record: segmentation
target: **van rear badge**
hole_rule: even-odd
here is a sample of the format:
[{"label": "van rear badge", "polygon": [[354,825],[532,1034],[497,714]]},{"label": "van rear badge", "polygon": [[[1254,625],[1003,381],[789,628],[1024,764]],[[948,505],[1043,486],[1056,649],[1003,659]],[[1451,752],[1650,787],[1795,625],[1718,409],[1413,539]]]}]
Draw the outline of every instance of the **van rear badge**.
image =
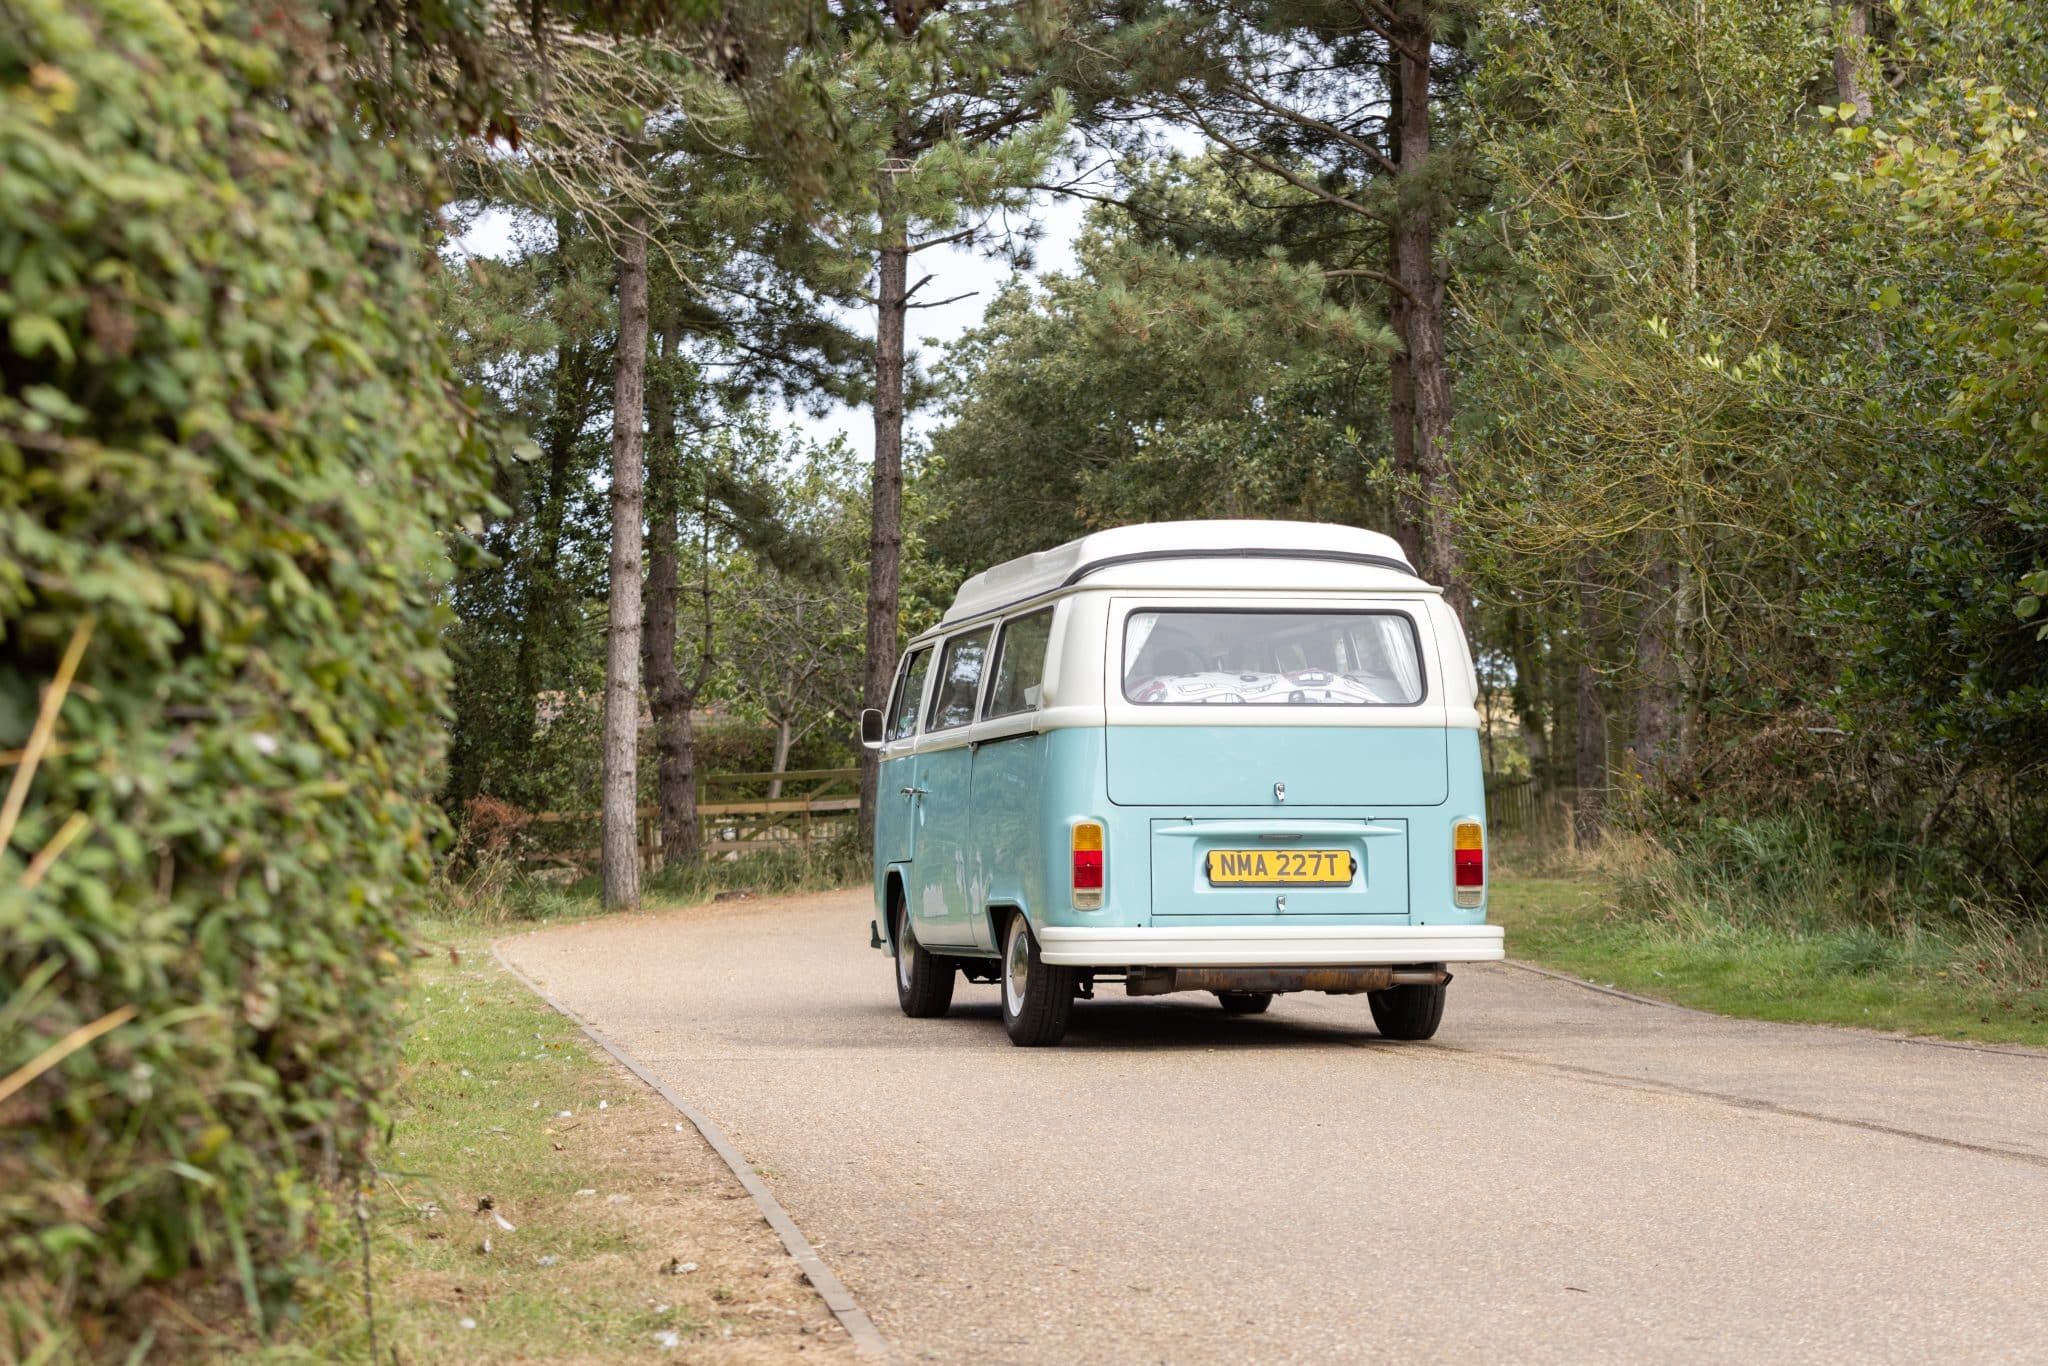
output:
[{"label": "van rear badge", "polygon": [[1276,782],[1273,787],[1274,798],[1277,803],[1285,804],[1287,793],[1285,782]]}]

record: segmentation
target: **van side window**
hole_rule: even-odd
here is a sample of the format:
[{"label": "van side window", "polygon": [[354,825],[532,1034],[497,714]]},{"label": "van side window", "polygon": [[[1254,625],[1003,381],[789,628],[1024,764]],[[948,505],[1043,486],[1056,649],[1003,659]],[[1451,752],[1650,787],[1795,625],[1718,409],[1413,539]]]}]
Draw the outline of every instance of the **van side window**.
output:
[{"label": "van side window", "polygon": [[922,695],[932,652],[929,646],[910,655],[897,683],[889,714],[889,722],[885,739],[892,741],[906,738],[915,731],[918,707]]},{"label": "van side window", "polygon": [[1039,706],[1045,658],[1052,625],[1053,609],[1047,608],[1006,622],[997,646],[996,663],[983,713],[984,720],[1035,710]]},{"label": "van side window", "polygon": [[993,628],[986,627],[947,640],[926,730],[933,732],[959,727],[972,722],[985,656]]}]

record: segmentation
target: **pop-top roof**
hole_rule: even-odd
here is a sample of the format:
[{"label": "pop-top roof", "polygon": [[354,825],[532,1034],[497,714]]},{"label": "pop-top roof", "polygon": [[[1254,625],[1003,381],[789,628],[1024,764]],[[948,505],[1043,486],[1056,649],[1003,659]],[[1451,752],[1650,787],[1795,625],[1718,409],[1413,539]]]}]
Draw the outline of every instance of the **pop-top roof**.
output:
[{"label": "pop-top roof", "polygon": [[1415,575],[1398,542],[1381,533],[1333,524],[1270,520],[1209,520],[1153,523],[1109,529],[1000,564],[966,580],[943,619],[948,622],[968,618],[1051,592],[1114,564],[1159,559],[1263,558],[1346,561]]}]

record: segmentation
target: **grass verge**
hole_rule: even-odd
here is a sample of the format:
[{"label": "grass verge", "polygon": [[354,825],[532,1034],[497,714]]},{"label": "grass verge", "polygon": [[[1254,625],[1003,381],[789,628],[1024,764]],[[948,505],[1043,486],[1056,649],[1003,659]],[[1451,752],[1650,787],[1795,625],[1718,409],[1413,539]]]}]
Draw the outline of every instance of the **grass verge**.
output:
[{"label": "grass verge", "polygon": [[1717,1013],[1777,1021],[1841,1025],[1944,1038],[2048,1046],[2048,985],[2042,984],[2043,946],[2018,932],[1976,929],[1966,922],[1932,928],[1912,921],[1889,926],[1821,921],[1784,914],[1746,915],[1679,899],[1644,884],[1656,867],[1617,868],[1612,850],[1591,869],[1574,870],[1555,860],[1528,873],[1505,872],[1492,880],[1489,917],[1506,928],[1509,955],[1605,985]]},{"label": "grass verge", "polygon": [[[788,844],[737,857],[707,858],[697,863],[664,868],[643,878],[643,898],[650,908],[695,904],[724,895],[765,896],[834,890],[867,884],[870,875],[866,852],[849,838],[806,845]],[[499,926],[517,923],[562,923],[602,913],[601,884],[594,875],[568,881],[527,875],[516,860],[502,850],[473,855],[443,883],[443,903],[449,923],[472,926]]]},{"label": "grass verge", "polygon": [[[498,966],[484,939],[463,926],[421,926],[419,939],[434,955],[419,961],[406,1027],[404,1076],[391,1104],[392,1126],[368,1206],[377,1361],[604,1361],[650,1357],[723,1362],[847,1359],[852,1346],[729,1172],[682,1117]],[[370,1360],[371,1331],[362,1307],[360,1274],[341,1273],[309,1304],[299,1331],[265,1355],[271,1360]],[[337,1267],[359,1268],[361,1253],[353,1226],[338,1230],[330,1256]]]}]

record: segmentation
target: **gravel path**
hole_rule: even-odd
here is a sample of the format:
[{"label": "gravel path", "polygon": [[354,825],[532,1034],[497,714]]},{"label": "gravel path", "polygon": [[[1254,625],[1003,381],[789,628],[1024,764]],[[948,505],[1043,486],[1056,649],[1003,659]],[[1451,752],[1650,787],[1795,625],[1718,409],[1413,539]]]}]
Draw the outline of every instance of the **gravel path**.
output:
[{"label": "gravel path", "polygon": [[1505,965],[1459,969],[1439,1038],[1424,1046],[1381,1042],[1362,998],[1281,997],[1267,1017],[1228,1019],[1206,996],[1082,1002],[1062,1048],[1015,1050],[1003,1035],[994,987],[962,985],[948,1020],[910,1021],[896,1011],[888,961],[867,947],[867,896],[841,892],[596,921],[507,940],[502,951],[722,1125],[905,1358],[950,1361],[1701,1360],[2040,1360],[2048,1339],[2048,1054],[1930,1046],[1848,1031],[1741,1022],[1622,1000]]}]

